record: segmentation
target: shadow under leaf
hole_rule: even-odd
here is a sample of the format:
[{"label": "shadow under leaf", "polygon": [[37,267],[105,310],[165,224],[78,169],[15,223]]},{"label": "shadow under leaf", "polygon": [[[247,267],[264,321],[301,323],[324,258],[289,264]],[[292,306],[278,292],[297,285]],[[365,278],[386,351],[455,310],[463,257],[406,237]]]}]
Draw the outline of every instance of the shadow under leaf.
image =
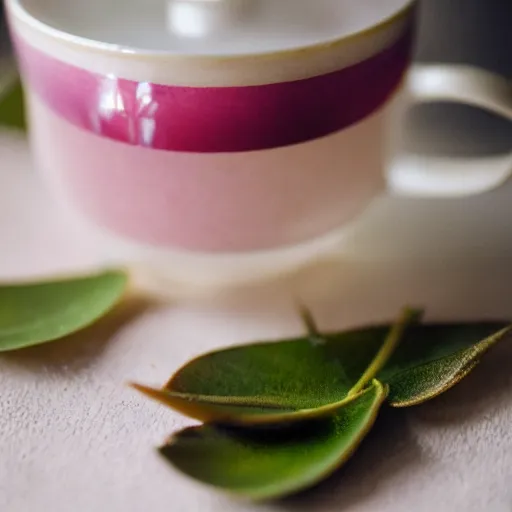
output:
[{"label": "shadow under leaf", "polygon": [[422,464],[422,450],[409,430],[408,419],[418,422],[437,424],[461,424],[486,415],[499,404],[508,400],[512,392],[512,374],[504,369],[504,362],[512,360],[512,342],[496,346],[488,355],[484,357],[473,373],[453,389],[424,405],[399,411],[390,409],[384,409],[374,429],[351,460],[342,469],[313,489],[275,503],[276,510],[291,511],[312,511],[316,512],[351,509],[355,505],[363,505],[366,497],[375,497],[379,489],[387,485],[393,485],[392,479],[397,480],[404,471],[408,474]]},{"label": "shadow under leaf", "polygon": [[386,408],[382,412],[373,430],[347,464],[332,476],[324,481],[314,488],[274,503],[275,509],[285,511],[313,511],[317,512],[348,509],[356,504],[361,504],[366,496],[375,496],[379,487],[387,485],[392,477],[396,478],[405,472],[409,473],[413,468],[421,464],[421,452],[413,437],[409,432],[407,421],[407,413]]}]

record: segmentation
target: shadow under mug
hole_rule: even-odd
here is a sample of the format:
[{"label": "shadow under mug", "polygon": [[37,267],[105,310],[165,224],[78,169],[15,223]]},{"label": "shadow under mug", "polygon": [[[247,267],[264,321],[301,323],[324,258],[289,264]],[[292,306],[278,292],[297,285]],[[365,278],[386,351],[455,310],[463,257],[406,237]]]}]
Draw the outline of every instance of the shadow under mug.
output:
[{"label": "shadow under mug", "polygon": [[336,246],[356,219],[386,187],[400,195],[458,197],[485,192],[503,183],[512,172],[512,156],[483,160],[425,159],[399,152],[401,126],[406,109],[418,102],[449,101],[472,105],[512,119],[511,88],[505,79],[475,68],[441,65],[411,67],[416,1],[376,26],[333,42],[279,52],[249,55],[209,56],[125,52],[117,46],[91,41],[48,27],[23,7],[24,0],[7,0],[9,19],[29,106],[31,141],[37,165],[63,203],[101,238],[111,257],[127,259],[159,277],[209,283],[258,279],[264,275],[289,271],[308,262]]}]

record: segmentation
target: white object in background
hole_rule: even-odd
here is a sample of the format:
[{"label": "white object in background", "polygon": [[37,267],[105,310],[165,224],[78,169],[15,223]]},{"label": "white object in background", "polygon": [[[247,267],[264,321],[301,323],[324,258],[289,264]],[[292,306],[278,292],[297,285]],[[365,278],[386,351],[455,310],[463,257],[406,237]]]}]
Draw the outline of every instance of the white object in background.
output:
[{"label": "white object in background", "polygon": [[[512,152],[502,156],[485,158],[444,158],[438,157],[430,158],[401,153],[394,162],[389,174],[389,181],[392,191],[403,195],[416,196],[451,197],[471,195],[488,191],[503,184],[512,175]],[[453,102],[468,105],[485,110],[512,121],[512,83],[504,78],[474,67],[450,65],[427,65],[414,67],[409,75],[408,88],[411,101],[416,104],[434,102]]]},{"label": "white object in background", "polygon": [[167,16],[169,31],[173,34],[188,37],[200,37],[207,36],[224,28],[236,26],[236,23],[243,20],[249,9],[254,3],[254,1],[240,0],[168,0]]}]

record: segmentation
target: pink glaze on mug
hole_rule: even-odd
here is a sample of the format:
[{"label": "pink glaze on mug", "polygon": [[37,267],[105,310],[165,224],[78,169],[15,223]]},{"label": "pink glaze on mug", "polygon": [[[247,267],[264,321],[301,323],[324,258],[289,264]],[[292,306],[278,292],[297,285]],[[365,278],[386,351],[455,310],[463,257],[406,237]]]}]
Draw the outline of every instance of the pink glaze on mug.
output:
[{"label": "pink glaze on mug", "polygon": [[117,77],[103,76],[67,64],[30,45],[17,34],[16,43],[26,87],[35,160],[60,197],[87,220],[118,238],[151,247],[182,251],[229,253],[276,249],[296,245],[323,236],[358,216],[384,187],[384,176],[389,150],[391,117],[396,114],[400,85],[410,63],[413,17],[393,40],[362,61],[331,73],[283,83],[232,87],[179,87],[136,82]]},{"label": "pink glaze on mug", "polygon": [[391,123],[401,94],[372,116],[341,132],[302,144],[248,153],[205,154],[154,150],[109,140],[74,126],[55,114],[29,87],[28,92],[32,144],[35,161],[59,200],[65,201],[86,220],[121,238],[153,247],[209,253],[247,252],[286,247],[309,241],[337,229],[343,224],[357,217],[385,187],[384,176],[388,156]]},{"label": "pink glaze on mug", "polygon": [[132,81],[113,76],[101,76],[62,62],[45,54],[18,38],[16,44],[25,80],[40,97],[55,113],[74,125],[103,137],[133,145],[162,150],[202,153],[240,152],[276,148],[305,142],[338,132],[362,120],[381,107],[397,89],[410,62],[412,42],[412,28],[410,24],[395,42],[388,47],[366,60],[332,73],[290,82],[254,86],[232,87],[179,87]]}]

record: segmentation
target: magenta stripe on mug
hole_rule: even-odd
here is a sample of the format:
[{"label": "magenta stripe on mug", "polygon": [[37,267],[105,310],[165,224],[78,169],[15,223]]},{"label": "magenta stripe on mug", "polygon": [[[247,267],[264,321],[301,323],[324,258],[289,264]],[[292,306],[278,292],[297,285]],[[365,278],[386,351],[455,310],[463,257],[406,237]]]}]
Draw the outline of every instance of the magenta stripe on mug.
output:
[{"label": "magenta stripe on mug", "polygon": [[296,81],[264,85],[235,87],[197,87],[167,86],[123,79],[113,76],[101,76],[54,59],[18,38],[16,44],[25,79],[30,81],[31,88],[55,113],[74,125],[103,137],[130,144],[161,150],[202,153],[240,152],[275,148],[301,143],[335,133],[364,119],[384,105],[399,86],[410,63],[413,37],[413,19],[399,37],[388,47],[366,60],[332,73]]}]

